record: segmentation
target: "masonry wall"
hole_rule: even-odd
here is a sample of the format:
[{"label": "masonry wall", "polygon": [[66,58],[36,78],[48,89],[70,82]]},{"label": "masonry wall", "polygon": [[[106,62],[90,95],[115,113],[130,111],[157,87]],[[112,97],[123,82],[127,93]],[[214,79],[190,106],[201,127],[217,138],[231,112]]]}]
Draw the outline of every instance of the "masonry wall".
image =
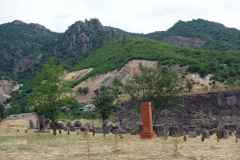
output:
[{"label": "masonry wall", "polygon": [[[173,111],[164,110],[159,116],[156,124],[160,125],[171,126],[176,126],[180,127],[187,126],[194,126],[201,127],[206,125],[213,128],[218,125],[235,124],[240,124],[240,90],[232,90],[230,91],[221,92],[219,91],[213,92],[209,92],[205,94],[189,95],[185,95],[179,97],[182,103],[185,107],[184,110],[178,111],[179,110]],[[127,130],[138,129],[141,123],[141,114],[137,110],[136,104],[132,101],[124,101],[118,108],[118,114],[117,112],[119,122],[122,128]]]}]

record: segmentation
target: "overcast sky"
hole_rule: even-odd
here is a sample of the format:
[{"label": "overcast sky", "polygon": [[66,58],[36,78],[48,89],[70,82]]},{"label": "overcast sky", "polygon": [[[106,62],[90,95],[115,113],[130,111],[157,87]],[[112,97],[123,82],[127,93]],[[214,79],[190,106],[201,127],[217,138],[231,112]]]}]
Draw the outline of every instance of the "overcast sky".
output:
[{"label": "overcast sky", "polygon": [[0,24],[11,22],[14,20],[20,20],[29,23],[38,23],[55,32],[64,32],[72,24],[77,21],[93,18],[98,18],[102,24],[102,25],[115,27],[129,32],[142,33],[150,33],[150,32],[166,30],[172,26],[179,20],[188,21],[199,18],[224,24],[227,27],[232,27],[240,30],[240,0],[0,0]]}]

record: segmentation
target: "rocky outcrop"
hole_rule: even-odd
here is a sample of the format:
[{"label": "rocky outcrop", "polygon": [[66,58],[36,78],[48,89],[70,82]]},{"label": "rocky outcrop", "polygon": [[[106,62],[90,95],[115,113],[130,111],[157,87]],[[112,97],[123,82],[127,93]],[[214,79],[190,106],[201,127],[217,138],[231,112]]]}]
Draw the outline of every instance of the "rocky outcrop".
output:
[{"label": "rocky outcrop", "polygon": [[163,42],[169,43],[177,46],[186,47],[198,49],[200,49],[204,46],[206,42],[202,40],[199,38],[189,38],[178,36],[170,36],[168,37],[163,39]]}]

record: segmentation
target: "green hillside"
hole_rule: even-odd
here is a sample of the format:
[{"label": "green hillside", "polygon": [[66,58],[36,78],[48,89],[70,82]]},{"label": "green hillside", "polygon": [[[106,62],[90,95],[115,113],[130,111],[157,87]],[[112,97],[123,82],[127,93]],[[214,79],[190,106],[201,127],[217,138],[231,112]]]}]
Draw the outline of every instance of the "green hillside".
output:
[{"label": "green hillside", "polygon": [[189,65],[188,72],[199,72],[203,76],[209,73],[214,73],[215,75],[214,79],[222,81],[230,79],[232,77],[237,78],[240,73],[239,65],[240,61],[240,58],[238,53],[225,52],[221,51],[207,50],[199,50],[188,48],[183,47],[179,47],[159,41],[153,40],[147,38],[135,37],[126,38],[125,39],[114,41],[107,44],[86,58],[80,63],[70,70],[73,71],[92,67],[95,69],[86,75],[80,80],[75,82],[74,85],[78,85],[77,84],[91,76],[104,73],[111,71],[115,69],[120,69],[123,65],[131,60],[136,59],[154,60],[158,60],[162,64],[179,64],[182,66]]},{"label": "green hillside", "polygon": [[180,36],[188,38],[199,38],[207,43],[201,48],[204,49],[209,49],[226,51],[229,50],[240,50],[240,30],[238,30],[234,28],[230,28],[226,27],[222,24],[201,19],[194,20],[194,19],[191,21],[186,21],[188,22],[181,21],[181,20],[174,24],[172,27],[165,31],[157,31],[152,33],[144,34],[132,33],[124,31],[120,29],[117,29],[118,33],[127,36],[133,36],[144,37],[160,41],[163,41],[165,37],[166,38],[170,36]]},{"label": "green hillside", "polygon": [[2,76],[6,77],[6,75],[11,76],[13,79],[14,75],[13,73],[16,63],[21,59],[33,53],[37,50],[38,50],[43,46],[49,41],[53,39],[57,36],[61,35],[62,34],[53,32],[41,25],[32,23],[28,24],[20,21],[18,20],[13,21],[13,22],[0,25],[0,77]]}]

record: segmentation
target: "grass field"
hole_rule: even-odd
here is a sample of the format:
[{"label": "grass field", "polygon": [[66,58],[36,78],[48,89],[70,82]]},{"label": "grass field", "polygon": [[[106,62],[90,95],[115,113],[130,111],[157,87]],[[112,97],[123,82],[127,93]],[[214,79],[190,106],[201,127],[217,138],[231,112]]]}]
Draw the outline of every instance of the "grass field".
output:
[{"label": "grass field", "polygon": [[[112,160],[116,159],[119,160],[126,160],[139,159],[143,160],[154,159],[184,159],[199,160],[203,159],[214,160],[236,160],[240,159],[240,138],[237,143],[234,136],[227,140],[221,139],[218,142],[215,135],[201,143],[201,136],[193,139],[188,138],[186,142],[183,141],[183,137],[177,138],[168,137],[167,139],[161,138],[143,140],[139,138],[139,135],[123,135],[122,139],[118,137],[117,148],[115,135],[109,134],[103,137],[103,134],[96,134],[94,138],[91,132],[88,133],[88,140],[83,132],[77,135],[77,132],[70,132],[70,136],[63,130],[61,135],[53,136],[51,132],[42,134],[34,133],[35,130],[28,130],[27,134],[25,131],[29,125],[29,118],[24,119],[6,120],[0,123],[0,159],[3,160],[14,159],[12,160],[42,159],[46,160],[51,159],[69,159],[73,160],[82,159],[89,159],[90,154],[90,159],[99,160],[107,159]],[[88,153],[88,149],[87,140],[89,143],[89,155]]]}]

